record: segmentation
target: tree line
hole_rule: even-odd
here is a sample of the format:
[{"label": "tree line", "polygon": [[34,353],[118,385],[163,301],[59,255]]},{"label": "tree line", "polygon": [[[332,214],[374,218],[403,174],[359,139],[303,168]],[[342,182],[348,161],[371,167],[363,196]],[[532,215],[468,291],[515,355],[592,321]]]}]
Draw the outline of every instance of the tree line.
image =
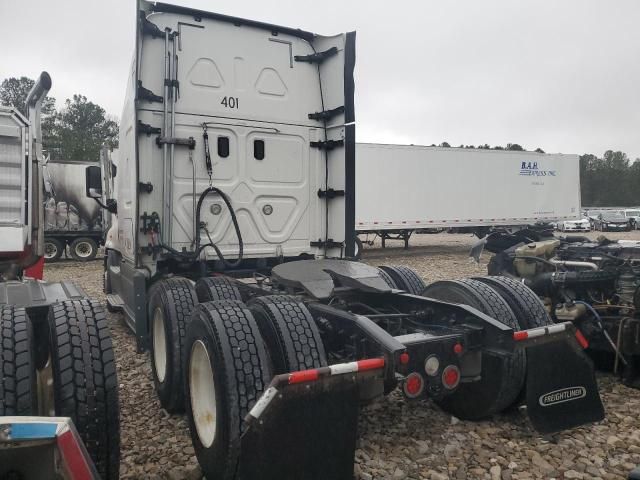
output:
[{"label": "tree line", "polygon": [[[62,108],[56,109],[56,102],[54,97],[47,96],[42,105],[42,121],[43,147],[53,160],[91,161],[98,161],[100,149],[103,144],[113,147],[117,147],[118,131],[118,125],[117,120],[108,116],[102,107],[88,100],[85,95],[76,94],[70,99],[66,99]],[[33,79],[24,76],[5,78],[0,85],[0,105],[11,106],[17,109],[26,116],[25,105],[26,97],[35,83]]]}]

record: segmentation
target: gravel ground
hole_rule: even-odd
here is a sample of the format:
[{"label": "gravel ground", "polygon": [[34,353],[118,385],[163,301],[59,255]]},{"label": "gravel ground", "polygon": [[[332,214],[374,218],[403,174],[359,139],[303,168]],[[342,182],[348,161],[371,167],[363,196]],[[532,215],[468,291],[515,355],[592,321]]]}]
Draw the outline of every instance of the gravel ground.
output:
[{"label": "gravel ground", "polygon": [[[531,427],[524,412],[518,411],[476,423],[459,421],[442,412],[430,400],[410,401],[395,393],[364,409],[360,422],[360,438],[356,455],[356,477],[364,480],[379,479],[478,479],[501,480],[538,478],[551,479],[624,479],[628,471],[640,463],[640,392],[621,386],[611,375],[599,374],[600,388],[607,414],[607,419],[598,424],[551,436],[540,436]],[[150,478],[162,479],[201,478],[190,440],[185,416],[169,415],[161,409],[155,395],[148,354],[137,354],[133,336],[124,325],[120,314],[108,314],[116,352],[120,389],[122,444],[121,478],[125,479]],[[364,250],[363,260],[373,265],[400,264],[412,267],[429,283],[437,280],[485,274],[489,255],[484,253],[479,266],[468,259],[468,252],[475,239],[468,235],[437,234],[415,236],[408,251],[403,249],[400,242],[390,242],[384,251],[377,244]],[[88,264],[69,262],[48,265],[45,271],[47,280],[73,280],[94,298],[102,300],[102,262],[96,261]],[[640,231],[621,234],[607,234],[611,238],[640,239]]]}]

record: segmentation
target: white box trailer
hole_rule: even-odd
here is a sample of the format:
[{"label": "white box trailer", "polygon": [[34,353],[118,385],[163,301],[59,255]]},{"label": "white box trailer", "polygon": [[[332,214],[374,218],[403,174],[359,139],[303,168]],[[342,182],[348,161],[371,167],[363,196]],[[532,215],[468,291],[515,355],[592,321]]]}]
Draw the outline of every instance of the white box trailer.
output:
[{"label": "white box trailer", "polygon": [[395,233],[407,241],[413,231],[437,229],[467,229],[471,231],[482,231],[485,227],[526,225],[580,218],[580,202],[579,156],[517,151],[429,147],[422,146],[357,143],[356,148],[356,230],[357,234],[376,233],[384,237]]}]

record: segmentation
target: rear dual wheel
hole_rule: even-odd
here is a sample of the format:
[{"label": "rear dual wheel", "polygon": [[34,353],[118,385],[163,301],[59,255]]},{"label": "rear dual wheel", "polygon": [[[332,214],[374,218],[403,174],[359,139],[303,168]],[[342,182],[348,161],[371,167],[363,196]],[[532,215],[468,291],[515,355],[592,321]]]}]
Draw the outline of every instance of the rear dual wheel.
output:
[{"label": "rear dual wheel", "polygon": [[84,262],[92,260],[96,257],[98,249],[97,243],[92,239],[88,237],[81,237],[73,240],[70,246],[70,250],[69,250],[71,257],[77,261],[81,261]]},{"label": "rear dual wheel", "polygon": [[45,237],[44,246],[44,255],[45,261],[53,262],[57,260],[61,257],[65,250],[65,244],[57,239],[49,237]]},{"label": "rear dual wheel", "polygon": [[392,286],[387,279],[389,276],[392,280],[393,284],[395,284],[398,289],[404,290],[408,293],[415,295],[421,295],[426,287],[426,285],[420,276],[411,268],[404,266],[380,266],[379,269],[387,275],[381,275],[390,286]]},{"label": "rear dual wheel", "polygon": [[36,328],[40,334],[36,336],[30,320],[24,309],[11,306],[2,306],[0,312],[0,415],[22,415],[71,417],[102,479],[117,479],[119,475],[120,441],[119,428],[119,417],[115,361],[108,327],[103,309],[98,303],[88,300],[68,300],[51,306],[47,316]]},{"label": "rear dual wheel", "polygon": [[162,407],[170,413],[180,412],[184,410],[183,364],[185,338],[187,326],[191,319],[192,312],[198,301],[194,287],[191,281],[182,277],[175,277],[162,280],[152,286],[150,290],[149,314],[152,345],[151,354],[155,388]]},{"label": "rear dual wheel", "polygon": [[[523,350],[517,350],[509,357],[504,358],[483,353],[481,360],[481,378],[476,381],[460,384],[456,391],[437,402],[444,410],[461,419],[475,420],[485,418],[508,408],[517,400],[523,387],[526,371],[526,359]],[[506,301],[493,289],[487,285],[476,280],[458,280],[456,281],[440,281],[430,285],[423,291],[423,296],[470,306],[516,330],[520,330],[515,314]]]},{"label": "rear dual wheel", "polygon": [[214,479],[230,479],[234,477],[240,452],[240,438],[244,429],[244,418],[267,387],[271,377],[267,352],[256,323],[250,311],[238,301],[207,302],[197,305],[187,331],[185,346],[185,374],[186,409],[191,436],[196,455],[206,477]]}]

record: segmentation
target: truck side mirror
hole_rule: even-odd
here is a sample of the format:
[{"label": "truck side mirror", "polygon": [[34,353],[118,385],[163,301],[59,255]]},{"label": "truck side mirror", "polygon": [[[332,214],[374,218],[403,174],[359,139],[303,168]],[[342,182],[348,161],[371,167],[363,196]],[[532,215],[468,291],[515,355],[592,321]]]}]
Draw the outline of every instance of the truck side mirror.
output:
[{"label": "truck side mirror", "polygon": [[85,172],[86,176],[85,181],[85,192],[87,197],[92,198],[96,198],[98,199],[102,198],[102,174],[100,166],[87,166]]}]

